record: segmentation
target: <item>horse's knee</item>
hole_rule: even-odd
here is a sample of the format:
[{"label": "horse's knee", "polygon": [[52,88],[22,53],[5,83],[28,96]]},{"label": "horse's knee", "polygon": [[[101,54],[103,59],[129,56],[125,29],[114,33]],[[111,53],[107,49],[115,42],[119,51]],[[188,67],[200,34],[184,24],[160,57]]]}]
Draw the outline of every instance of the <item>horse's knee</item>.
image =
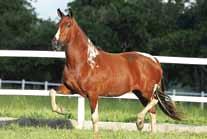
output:
[{"label": "horse's knee", "polygon": [[67,87],[63,84],[62,84],[58,87],[57,92],[65,95],[68,94],[72,93],[71,92],[70,88],[69,90],[68,88],[69,87]]},{"label": "horse's knee", "polygon": [[92,122],[95,123],[97,123],[99,121],[98,110],[96,109],[92,114],[91,119],[92,117]]},{"label": "horse's knee", "polygon": [[56,95],[56,91],[53,89],[52,88],[49,92],[49,95],[52,97]]}]

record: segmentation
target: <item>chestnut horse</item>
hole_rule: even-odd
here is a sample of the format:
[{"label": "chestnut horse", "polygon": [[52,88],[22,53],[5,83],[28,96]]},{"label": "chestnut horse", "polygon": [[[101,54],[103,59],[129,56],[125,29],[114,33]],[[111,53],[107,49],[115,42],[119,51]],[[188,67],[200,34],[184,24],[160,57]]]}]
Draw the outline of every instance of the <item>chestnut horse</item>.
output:
[{"label": "chestnut horse", "polygon": [[65,15],[58,9],[57,11],[60,18],[58,31],[53,39],[52,43],[55,48],[59,48],[60,47],[65,50],[66,60],[63,75],[63,82],[57,90],[50,90],[52,110],[58,113],[63,113],[63,110],[56,104],[55,97],[56,93],[69,94],[76,93],[88,98],[91,110],[93,127],[94,133],[98,133],[98,127],[97,122],[99,121],[98,116],[98,102],[99,96],[106,96],[110,97],[119,96],[129,92],[134,93],[145,107],[137,116],[137,120],[136,125],[140,131],[144,125],[144,118],[147,112],[149,112],[151,119],[151,131],[156,132],[156,115],[155,106],[157,102],[164,113],[173,119],[180,120],[181,118],[175,107],[174,103],[171,100],[164,92],[162,80],[163,72],[160,64],[158,60],[149,54],[137,52],[127,52],[115,54],[106,52],[102,50],[97,49],[79,26],[73,16],[71,8],[69,11],[69,15]]}]

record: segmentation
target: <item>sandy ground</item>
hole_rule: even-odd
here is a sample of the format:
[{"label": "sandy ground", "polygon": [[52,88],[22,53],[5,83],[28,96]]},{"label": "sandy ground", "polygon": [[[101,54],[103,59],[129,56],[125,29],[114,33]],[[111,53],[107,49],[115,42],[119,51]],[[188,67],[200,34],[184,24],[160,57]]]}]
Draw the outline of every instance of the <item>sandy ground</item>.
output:
[{"label": "sandy ground", "polygon": [[[25,119],[27,118],[20,119],[8,117],[1,117],[0,120],[0,127],[8,125],[13,123],[18,124],[21,126],[39,126],[37,127],[45,126],[53,128],[65,128],[69,129],[74,128],[78,128],[78,125],[76,120],[56,120],[36,119]],[[207,133],[207,126],[197,126],[193,125],[175,124],[161,123],[160,125],[158,122],[157,127],[157,132],[180,132],[199,133]],[[117,130],[122,130],[137,131],[137,128],[135,123],[131,123],[115,122],[99,122],[99,128],[101,129],[112,130],[116,131]],[[83,129],[92,129],[92,125],[91,121],[85,121],[83,127]],[[150,125],[146,123],[142,131],[150,131]]]}]

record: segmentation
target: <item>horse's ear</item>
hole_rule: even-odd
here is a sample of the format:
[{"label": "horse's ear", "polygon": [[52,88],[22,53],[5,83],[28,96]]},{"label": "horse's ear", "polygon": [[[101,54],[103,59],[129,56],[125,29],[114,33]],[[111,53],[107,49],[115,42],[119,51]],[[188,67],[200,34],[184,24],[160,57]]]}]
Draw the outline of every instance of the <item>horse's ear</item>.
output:
[{"label": "horse's ear", "polygon": [[68,16],[71,17],[73,17],[73,12],[71,7],[69,7],[69,12]]},{"label": "horse's ear", "polygon": [[63,14],[62,12],[58,7],[57,12],[58,16],[61,18],[64,16],[64,12]]}]

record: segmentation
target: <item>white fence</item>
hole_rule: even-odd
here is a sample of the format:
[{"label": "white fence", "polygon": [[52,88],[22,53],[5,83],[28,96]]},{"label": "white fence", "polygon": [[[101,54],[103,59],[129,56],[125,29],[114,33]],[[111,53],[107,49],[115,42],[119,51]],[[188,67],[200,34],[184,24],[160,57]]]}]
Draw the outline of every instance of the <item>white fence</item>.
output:
[{"label": "white fence", "polygon": [[[20,89],[25,90],[26,88],[26,90],[30,89],[35,90],[47,90],[51,88],[55,88],[59,86],[61,84],[59,83],[53,83],[46,81],[41,81],[43,82],[37,81],[28,81],[23,79],[21,80],[4,80],[0,78],[0,89],[11,89],[9,88],[16,89]],[[206,96],[207,98],[207,93],[203,92],[205,91],[197,92],[185,92],[177,91],[176,89],[173,89],[169,90],[165,90],[165,91],[168,95],[179,96],[196,96],[200,97],[201,96],[205,97]]]},{"label": "white fence", "polygon": [[[3,87],[4,85],[6,86],[10,86],[8,85],[13,86],[11,85],[15,86],[14,85],[23,90],[26,89],[28,89],[27,85],[28,86],[33,86],[28,88],[30,89],[32,89],[36,90],[33,88],[43,89],[44,87],[44,90],[49,90],[47,89],[53,87],[57,87],[61,84],[59,83],[51,83],[47,81],[42,82],[34,81],[27,81],[23,79],[21,80],[2,80],[0,77],[0,89],[3,88],[9,88],[7,87]],[[40,87],[37,87],[38,86]]]},{"label": "white fence", "polygon": [[[6,50],[0,50],[0,57],[32,57],[51,58],[63,58],[65,57],[64,52],[44,51],[26,51]],[[155,57],[162,63],[177,64],[206,65],[207,65],[207,58],[196,58],[176,57],[156,56]],[[46,90],[20,90],[4,89],[0,89],[0,95],[22,95],[41,96],[49,96],[49,92]],[[201,97],[196,96],[179,96],[171,95],[171,97],[174,101],[191,102],[199,102],[203,104],[203,103],[207,103],[207,98],[203,92]],[[84,119],[85,115],[84,104],[85,101],[83,97],[76,95],[77,98],[78,96],[78,124],[80,128],[83,126]],[[129,93],[119,97],[112,97],[114,98],[133,99],[137,99],[137,97],[133,95],[135,94]]]},{"label": "white fence", "polygon": [[[31,51],[23,50],[25,51],[19,50],[0,50],[0,57],[30,57],[47,58],[65,58],[65,56],[64,52],[48,51]],[[160,63],[177,64],[183,64],[200,65],[207,65],[207,58],[196,58],[182,57],[178,57],[160,56],[155,56],[160,62]]]}]

